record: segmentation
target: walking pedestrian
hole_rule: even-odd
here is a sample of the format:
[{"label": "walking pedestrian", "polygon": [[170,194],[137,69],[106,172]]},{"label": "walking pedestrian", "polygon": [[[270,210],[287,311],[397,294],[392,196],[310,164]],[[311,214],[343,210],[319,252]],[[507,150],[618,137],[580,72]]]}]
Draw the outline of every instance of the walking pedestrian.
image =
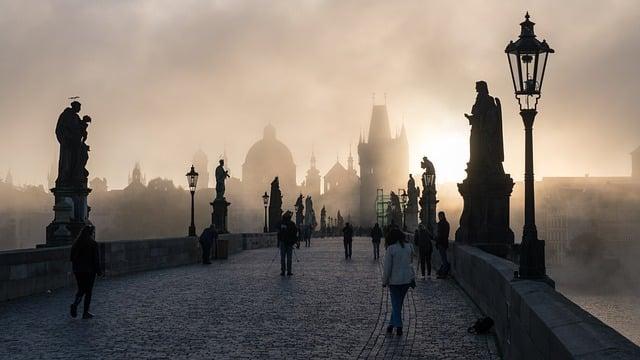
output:
[{"label": "walking pedestrian", "polygon": [[404,233],[399,228],[392,228],[389,232],[387,240],[389,244],[385,257],[382,283],[383,287],[389,286],[389,290],[392,304],[392,312],[389,325],[387,328],[387,334],[392,334],[394,326],[396,329],[396,335],[401,336],[403,332],[402,313],[403,302],[409,287],[415,287],[415,273],[412,265],[412,261],[414,253],[414,246],[406,241]]},{"label": "walking pedestrian", "polygon": [[291,211],[287,211],[283,214],[277,237],[277,245],[280,250],[281,264],[281,271],[280,275],[284,276],[286,270],[286,275],[289,276],[293,275],[292,270],[292,258],[293,246],[297,244],[299,245],[298,238],[298,230],[295,224],[291,220],[293,214]]},{"label": "walking pedestrian", "polygon": [[449,236],[450,226],[443,211],[440,211],[438,214],[439,221],[437,225],[437,230],[436,247],[440,255],[441,261],[441,266],[437,273],[438,273],[438,278],[442,279],[447,277],[449,273],[450,269],[450,265],[447,258],[447,251],[449,244]]},{"label": "walking pedestrian", "polygon": [[70,259],[72,263],[72,269],[77,282],[78,289],[74,301],[70,307],[70,314],[73,318],[77,317],[77,312],[78,306],[84,297],[83,319],[90,319],[95,316],[89,311],[92,297],[92,292],[96,275],[102,275],[98,245],[95,239],[95,228],[91,224],[83,227],[71,248]]},{"label": "walking pedestrian", "polygon": [[347,222],[344,227],[342,231],[343,231],[343,243],[345,251],[345,259],[351,259],[352,253],[353,231],[353,227],[349,224],[351,223]]},{"label": "walking pedestrian", "polygon": [[429,225],[427,229],[423,224],[420,224],[415,232],[414,239],[416,245],[418,249],[418,261],[421,273],[423,280],[425,277],[425,264],[426,266],[426,271],[428,276],[431,277],[431,273],[432,267],[431,263],[433,248],[432,242],[433,234],[431,230]]},{"label": "walking pedestrian", "polygon": [[383,235],[383,234],[382,230],[377,222],[371,230],[371,235],[373,247],[374,259],[375,260],[379,259],[379,250],[381,239]]},{"label": "walking pedestrian", "polygon": [[211,250],[214,243],[218,239],[218,234],[213,223],[207,228],[205,228],[199,238],[199,241],[201,245],[202,251],[202,263],[206,265],[211,264],[210,258],[211,256]]}]

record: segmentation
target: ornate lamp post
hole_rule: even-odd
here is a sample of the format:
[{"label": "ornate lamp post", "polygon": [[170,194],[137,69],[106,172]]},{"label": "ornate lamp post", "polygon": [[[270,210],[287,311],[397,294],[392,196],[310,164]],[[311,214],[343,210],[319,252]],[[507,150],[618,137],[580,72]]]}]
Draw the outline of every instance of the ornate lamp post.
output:
[{"label": "ornate lamp post", "polygon": [[406,207],[408,196],[405,190],[403,190],[403,191],[400,197],[401,197],[401,201],[403,218],[403,230],[405,231],[407,230],[406,221]]},{"label": "ornate lamp post", "polygon": [[529,20],[528,12],[525,16],[525,21],[521,23],[521,33],[518,40],[510,42],[505,49],[508,59],[516,98],[519,104],[521,116],[523,120],[525,129],[525,220],[520,258],[520,277],[530,279],[542,279],[546,278],[544,251],[544,241],[538,240],[535,220],[534,180],[533,163],[533,139],[532,132],[534,120],[537,113],[537,105],[540,97],[544,75],[549,54],[554,53],[545,40],[541,42],[537,40],[534,31],[534,23]]},{"label": "ornate lamp post", "polygon": [[264,233],[267,233],[268,231],[267,218],[267,209],[269,201],[269,196],[266,191],[265,192],[262,196],[264,208],[264,230],[263,228]]},{"label": "ornate lamp post", "polygon": [[425,202],[424,200],[424,205],[426,209],[425,215],[424,226],[428,227],[431,226],[432,218],[431,210],[432,204],[431,198],[432,190],[435,184],[435,173],[432,173],[428,168],[423,175],[424,178],[423,181],[425,189],[424,190],[426,197]]},{"label": "ornate lamp post", "polygon": [[196,236],[196,231],[194,219],[194,196],[196,189],[197,182],[199,174],[195,170],[193,164],[190,171],[186,175],[188,182],[189,189],[191,194],[191,222],[189,228],[189,236]]}]

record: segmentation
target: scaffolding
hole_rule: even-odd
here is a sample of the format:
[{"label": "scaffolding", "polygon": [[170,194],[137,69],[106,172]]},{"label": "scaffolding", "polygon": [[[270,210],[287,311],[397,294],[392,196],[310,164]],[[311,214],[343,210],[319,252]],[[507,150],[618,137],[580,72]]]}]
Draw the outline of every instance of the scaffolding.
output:
[{"label": "scaffolding", "polygon": [[384,190],[380,188],[377,190],[375,206],[376,212],[376,219],[378,224],[382,227],[387,226],[389,220],[387,216],[387,209],[389,205],[390,201],[390,195],[384,195]]}]

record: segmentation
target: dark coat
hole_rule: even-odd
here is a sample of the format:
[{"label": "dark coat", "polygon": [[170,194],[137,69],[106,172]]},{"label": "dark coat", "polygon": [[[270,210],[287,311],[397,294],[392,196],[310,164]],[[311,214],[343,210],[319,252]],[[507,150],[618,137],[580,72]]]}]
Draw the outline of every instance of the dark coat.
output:
[{"label": "dark coat", "polygon": [[437,246],[442,248],[447,249],[449,244],[449,236],[450,228],[449,224],[446,219],[439,222],[438,221],[437,228],[438,232],[437,235],[436,244]]},{"label": "dark coat", "polygon": [[209,228],[205,228],[199,238],[199,242],[203,245],[212,246],[210,245],[214,243],[212,242],[218,238],[218,234],[214,227],[207,227]]},{"label": "dark coat", "polygon": [[343,229],[343,233],[344,241],[351,242],[353,237],[353,228],[349,225],[350,226],[345,226]]},{"label": "dark coat", "polygon": [[77,239],[71,249],[71,254],[70,259],[72,263],[72,268],[74,273],[89,273],[101,275],[102,273],[100,263],[99,247],[96,241],[90,238],[88,239]]},{"label": "dark coat", "polygon": [[371,236],[373,244],[374,243],[380,243],[383,235],[382,229],[380,227],[376,227],[374,226],[371,231]]},{"label": "dark coat", "polygon": [[277,246],[280,247],[283,245],[287,247],[293,247],[298,241],[298,230],[295,224],[290,220],[286,220],[281,222],[278,233],[277,238],[278,242]]},{"label": "dark coat", "polygon": [[427,251],[427,253],[428,253],[432,252],[433,248],[431,241],[432,240],[428,233],[426,229],[422,230],[418,229],[415,231],[414,238],[415,244],[420,248]]}]

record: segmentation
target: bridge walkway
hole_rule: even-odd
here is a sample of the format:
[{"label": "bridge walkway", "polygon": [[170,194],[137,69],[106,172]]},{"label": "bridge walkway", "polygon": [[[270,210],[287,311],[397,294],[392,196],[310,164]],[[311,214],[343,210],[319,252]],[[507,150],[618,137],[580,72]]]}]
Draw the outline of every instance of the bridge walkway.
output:
[{"label": "bridge walkway", "polygon": [[381,263],[372,260],[370,240],[363,238],[355,238],[352,260],[344,260],[341,239],[313,239],[311,248],[301,248],[295,251],[293,277],[280,277],[276,248],[246,251],[209,266],[195,265],[154,271],[97,281],[92,308],[97,317],[89,321],[69,318],[68,309],[74,289],[62,289],[53,293],[27,297],[0,304],[0,358],[23,359],[41,358],[52,359],[85,358],[119,359],[130,358],[178,359],[269,358],[303,359],[316,358],[347,359],[362,358],[497,359],[493,337],[469,335],[466,329],[480,314],[453,280],[418,279],[418,288],[410,290],[405,303],[404,321],[405,337],[385,336],[385,330],[390,314],[388,291],[380,286]]}]

